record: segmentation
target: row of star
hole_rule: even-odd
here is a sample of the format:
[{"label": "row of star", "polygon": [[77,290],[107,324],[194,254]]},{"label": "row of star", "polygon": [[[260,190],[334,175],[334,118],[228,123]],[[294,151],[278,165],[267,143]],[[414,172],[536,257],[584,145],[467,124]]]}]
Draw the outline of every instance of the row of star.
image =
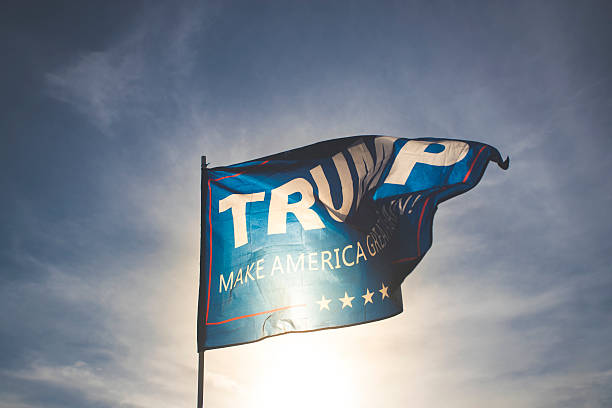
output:
[{"label": "row of star", "polygon": [[[353,296],[349,296],[346,290],[343,298],[337,298],[342,304],[342,310],[346,307],[352,307],[352,301],[356,298]],[[314,302],[320,305],[320,312],[324,309],[330,310],[329,304],[333,299],[326,299],[324,295],[322,295],[321,300]],[[361,296],[364,300],[364,306],[368,303],[373,303],[372,297],[376,293],[370,291],[369,288],[366,288],[366,293]],[[380,290],[378,290],[382,296],[382,301],[385,297],[389,297],[388,292],[388,287],[383,284]]]}]

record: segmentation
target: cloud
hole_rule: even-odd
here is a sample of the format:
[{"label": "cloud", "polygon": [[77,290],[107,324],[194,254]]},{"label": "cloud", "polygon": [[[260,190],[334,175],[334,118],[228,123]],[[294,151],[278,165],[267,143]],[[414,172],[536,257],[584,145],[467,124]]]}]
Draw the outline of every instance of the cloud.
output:
[{"label": "cloud", "polygon": [[46,77],[51,95],[60,100],[71,104],[79,111],[89,116],[94,123],[102,132],[107,134],[112,133],[112,128],[126,109],[130,110],[130,105],[144,100],[139,80],[142,76],[143,64],[142,57],[134,53],[135,49],[131,47],[125,49],[121,48],[110,52],[94,52],[81,56],[73,65],[65,67],[59,72],[49,73]]},{"label": "cloud", "polygon": [[[196,48],[192,46],[193,36],[203,30],[209,18],[202,6],[187,5],[170,12],[164,7],[154,7],[144,12],[135,25],[131,25],[128,31],[113,44],[104,50],[79,53],[73,60],[62,67],[45,75],[48,95],[56,99],[69,104],[77,111],[84,115],[105,135],[115,137],[122,132],[120,124],[135,120],[153,120],[163,100],[181,105],[185,86],[183,82],[190,74],[194,64]],[[159,36],[160,30],[165,35]],[[209,6],[206,11],[211,14]]]},{"label": "cloud", "polygon": [[[199,235],[199,156],[206,153],[213,166],[241,161],[325,139],[359,133],[466,138],[490,142],[512,158],[507,173],[491,166],[477,188],[440,206],[434,226],[434,247],[403,285],[405,313],[399,317],[359,327],[273,339],[256,344],[206,353],[206,402],[215,406],[255,406],[294,398],[324,404],[326,395],[302,395],[309,386],[330,393],[335,385],[353,401],[362,405],[398,406],[408,401],[414,406],[548,406],[605,405],[610,394],[609,264],[609,179],[607,119],[600,111],[609,103],[609,81],[590,73],[567,52],[582,46],[561,24],[520,7],[497,10],[460,10],[452,17],[408,8],[397,13],[307,7],[277,12],[264,6],[246,10],[209,3],[201,7],[157,8],[141,14],[125,33],[116,33],[104,47],[77,53],[64,66],[47,72],[45,85],[52,107],[59,100],[107,137],[105,151],[75,150],[72,155],[90,157],[98,166],[86,176],[88,183],[78,196],[95,197],[89,202],[72,202],[63,213],[44,201],[24,210],[10,255],[16,271],[2,288],[4,352],[0,407],[69,406],[166,407],[192,405],[196,390],[195,325]],[[74,147],[59,135],[57,143],[68,151]],[[80,172],[68,163],[55,163],[68,172]],[[602,61],[592,54],[588,64],[595,65]]]}]

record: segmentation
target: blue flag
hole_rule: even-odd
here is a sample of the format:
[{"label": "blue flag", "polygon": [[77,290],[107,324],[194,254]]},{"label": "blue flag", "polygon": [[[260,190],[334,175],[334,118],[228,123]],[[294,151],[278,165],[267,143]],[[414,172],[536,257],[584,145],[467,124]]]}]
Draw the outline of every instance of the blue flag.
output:
[{"label": "blue flag", "polygon": [[200,287],[198,314],[198,351],[246,343],[281,334],[347,326],[370,322],[394,316],[402,311],[401,282],[416,266],[431,246],[433,217],[439,203],[468,190],[478,183],[489,161],[493,161],[506,170],[508,163],[495,148],[478,142],[427,138],[411,139],[382,136],[356,136],[327,141],[231,166],[202,169],[202,223]]}]

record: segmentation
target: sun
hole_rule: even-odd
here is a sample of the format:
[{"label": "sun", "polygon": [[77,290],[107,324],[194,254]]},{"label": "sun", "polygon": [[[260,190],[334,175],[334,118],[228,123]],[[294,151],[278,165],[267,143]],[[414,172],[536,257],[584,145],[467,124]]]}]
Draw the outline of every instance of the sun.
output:
[{"label": "sun", "polygon": [[267,340],[272,343],[268,356],[267,362],[261,371],[261,375],[254,385],[255,394],[249,406],[259,408],[284,408],[289,407],[302,408],[341,406],[348,406],[358,402],[358,388],[354,382],[355,378],[354,374],[355,366],[354,362],[345,360],[336,355],[333,348],[326,346],[325,333],[308,333]]}]

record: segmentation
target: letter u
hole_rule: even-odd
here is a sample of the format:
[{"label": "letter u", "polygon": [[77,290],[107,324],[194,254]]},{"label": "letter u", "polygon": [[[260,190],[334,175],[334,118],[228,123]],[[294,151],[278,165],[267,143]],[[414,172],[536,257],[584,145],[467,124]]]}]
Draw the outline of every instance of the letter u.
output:
[{"label": "letter u", "polygon": [[342,197],[342,203],[339,209],[335,208],[331,195],[329,183],[324,173],[321,165],[315,166],[310,172],[317,186],[318,190],[319,199],[325,206],[331,217],[338,222],[344,222],[351,208],[353,201],[353,183],[348,165],[344,156],[342,153],[337,153],[332,159],[335,165],[341,183]]}]

